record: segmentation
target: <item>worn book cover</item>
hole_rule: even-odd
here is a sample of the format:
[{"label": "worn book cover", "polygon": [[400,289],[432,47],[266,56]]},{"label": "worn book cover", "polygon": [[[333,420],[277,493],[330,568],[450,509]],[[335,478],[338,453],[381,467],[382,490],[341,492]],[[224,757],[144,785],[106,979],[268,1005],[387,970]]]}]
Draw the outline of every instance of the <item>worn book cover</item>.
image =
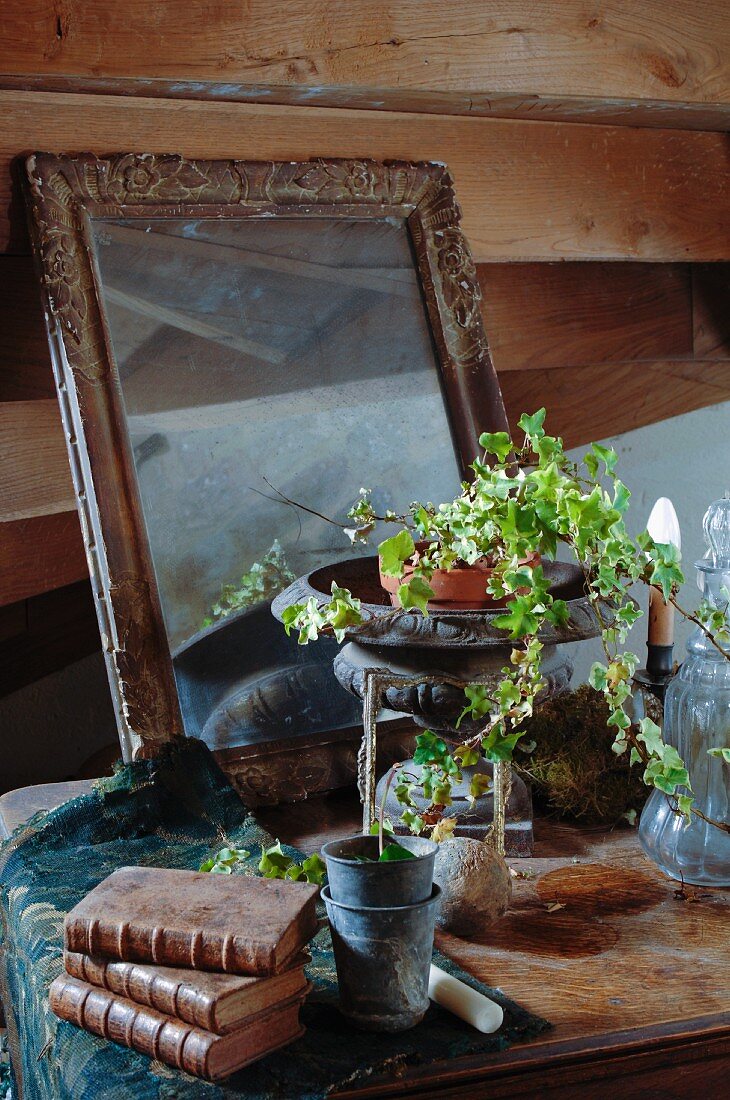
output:
[{"label": "worn book cover", "polygon": [[316,904],[319,887],[306,883],[235,875],[219,876],[191,871],[127,866],[116,871],[96,887],[67,915],[65,923],[65,948],[69,951],[133,961],[148,961],[164,965],[255,976],[271,975],[291,967],[294,957],[317,931]]},{"label": "worn book cover", "polygon": [[298,1038],[305,1031],[298,1021],[303,995],[297,996],[278,1006],[249,1019],[238,1029],[222,1036],[200,1029],[65,974],[52,981],[49,993],[50,1005],[56,1015],[102,1038],[119,1043],[188,1073],[213,1080],[224,1078]]},{"label": "worn book cover", "polygon": [[298,955],[291,968],[277,975],[262,978],[167,967],[152,964],[114,960],[72,952],[64,952],[65,971],[76,978],[168,1015],[177,1017],[194,1026],[221,1035],[237,1028],[247,1019],[295,996],[302,995],[307,988],[304,966],[310,957],[304,952]]}]

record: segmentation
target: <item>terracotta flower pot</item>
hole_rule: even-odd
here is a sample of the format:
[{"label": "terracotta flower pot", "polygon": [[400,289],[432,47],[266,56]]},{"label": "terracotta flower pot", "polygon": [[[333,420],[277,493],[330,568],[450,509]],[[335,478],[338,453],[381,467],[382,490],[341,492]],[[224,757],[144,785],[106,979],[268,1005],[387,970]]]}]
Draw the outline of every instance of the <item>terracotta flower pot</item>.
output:
[{"label": "terracotta flower pot", "polygon": [[[486,588],[494,567],[484,558],[471,565],[459,562],[450,570],[436,569],[429,582],[435,596],[426,604],[429,610],[482,609],[503,607],[506,599],[497,599],[486,592]],[[387,576],[380,571],[380,581],[383,588],[388,592],[392,606],[399,606],[397,593],[401,584],[409,580],[413,573],[419,550],[425,549],[428,544],[419,543],[413,560],[406,564],[402,578]],[[521,565],[535,565],[540,561],[538,553],[520,561]]]}]

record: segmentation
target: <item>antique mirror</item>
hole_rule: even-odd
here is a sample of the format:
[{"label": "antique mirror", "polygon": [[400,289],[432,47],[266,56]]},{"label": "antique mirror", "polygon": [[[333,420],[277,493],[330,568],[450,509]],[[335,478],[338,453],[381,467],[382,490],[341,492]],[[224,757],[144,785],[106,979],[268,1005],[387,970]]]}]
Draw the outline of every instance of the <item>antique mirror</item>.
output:
[{"label": "antique mirror", "polygon": [[335,642],[300,648],[270,613],[271,599],[295,577],[358,552],[318,511],[342,522],[361,487],[376,487],[377,508],[403,509],[412,499],[449,499],[465,475],[481,430],[504,427],[504,408],[482,328],[478,287],[447,169],[435,164],[316,161],[305,163],[202,162],[160,155],[62,156],[39,154],[27,162],[27,192],[54,369],[124,756],[152,755],[161,742],[182,734],[204,738],[250,804],[296,797],[342,784],[354,776],[361,718],[359,704],[339,687],[331,671]]}]

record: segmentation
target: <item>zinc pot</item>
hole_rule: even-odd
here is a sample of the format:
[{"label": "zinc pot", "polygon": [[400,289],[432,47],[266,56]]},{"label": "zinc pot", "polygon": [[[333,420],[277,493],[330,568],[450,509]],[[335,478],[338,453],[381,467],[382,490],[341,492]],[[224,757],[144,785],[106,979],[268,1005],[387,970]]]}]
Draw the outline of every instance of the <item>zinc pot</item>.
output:
[{"label": "zinc pot", "polygon": [[[432,610],[445,609],[471,610],[502,607],[506,601],[489,595],[485,589],[494,569],[487,559],[481,559],[471,565],[457,563],[451,570],[435,569],[429,582],[434,595],[428,602],[427,607]],[[380,572],[380,583],[389,595],[392,606],[400,606],[397,593],[400,586],[411,578],[419,553],[429,544],[418,543],[414,559],[406,564],[402,578],[388,576]],[[539,555],[534,554],[519,563],[533,565],[539,561]]]},{"label": "zinc pot", "polygon": [[421,1021],[429,1005],[428,986],[433,947],[435,919],[440,895],[439,887],[433,886],[430,898],[415,905],[381,908],[356,907],[333,902],[329,886],[322,889],[330,926],[339,986],[340,1011],[360,1028],[373,1031],[396,1032],[411,1028]]},{"label": "zinc pot", "polygon": [[370,835],[358,835],[327,843],[322,849],[327,868],[328,883],[332,899],[337,903],[354,906],[380,907],[407,906],[428,900],[432,891],[435,857],[439,846],[426,838],[410,836],[399,837],[397,843],[414,854],[414,859],[381,862],[361,862],[355,857],[366,857],[377,861],[379,853],[379,837]]}]

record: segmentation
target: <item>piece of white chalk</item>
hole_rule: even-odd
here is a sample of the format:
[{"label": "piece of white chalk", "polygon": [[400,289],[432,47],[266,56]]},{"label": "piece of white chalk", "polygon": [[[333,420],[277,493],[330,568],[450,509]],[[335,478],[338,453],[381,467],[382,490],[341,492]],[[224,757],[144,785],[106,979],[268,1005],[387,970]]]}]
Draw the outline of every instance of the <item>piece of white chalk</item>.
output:
[{"label": "piece of white chalk", "polygon": [[503,1019],[503,1010],[500,1006],[476,990],[432,964],[430,970],[428,994],[431,1000],[453,1013],[483,1033],[487,1034],[495,1032],[501,1026]]}]

